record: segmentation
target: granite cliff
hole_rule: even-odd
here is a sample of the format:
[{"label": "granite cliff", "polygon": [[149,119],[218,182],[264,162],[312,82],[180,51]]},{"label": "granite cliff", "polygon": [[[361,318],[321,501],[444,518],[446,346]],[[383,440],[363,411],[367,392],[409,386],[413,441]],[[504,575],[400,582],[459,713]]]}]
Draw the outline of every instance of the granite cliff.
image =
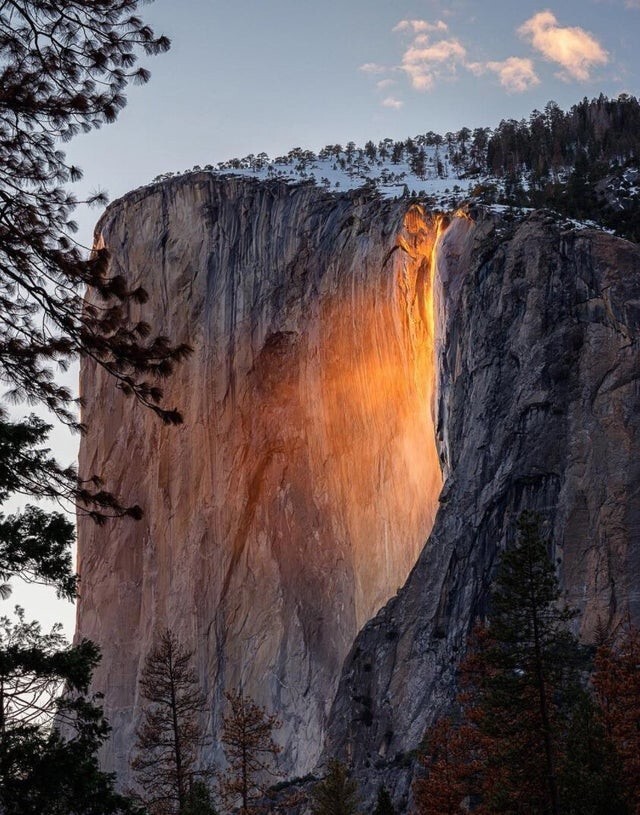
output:
[{"label": "granite cliff", "polygon": [[[115,389],[104,374],[88,361],[82,368],[83,419],[90,429],[81,446],[81,472],[100,472],[108,485],[146,509],[142,522],[99,528],[81,519],[79,531],[80,596],[77,632],[98,642],[104,655],[94,682],[105,694],[105,710],[114,730],[105,761],[125,779],[140,706],[137,683],[146,656],[158,632],[170,626],[196,654],[195,662],[209,703],[208,730],[218,734],[226,689],[239,687],[283,718],[281,772],[302,775],[315,767],[341,666],[357,632],[404,582],[432,526],[442,482],[434,431],[434,331],[431,274],[439,221],[398,202],[384,204],[360,194],[330,195],[314,187],[251,181],[202,173],[135,192],[109,208],[96,233],[111,254],[111,271],[145,287],[150,298],[140,313],[175,341],[188,342],[195,351],[167,383],[165,402],[181,409],[185,425],[168,429]],[[214,740],[211,758],[221,758]]]},{"label": "granite cliff", "polygon": [[209,705],[208,729],[215,735],[220,727],[224,688],[240,686],[283,718],[283,773],[299,776],[314,768],[325,752],[349,759],[369,792],[385,777],[399,804],[407,800],[412,752],[430,721],[451,697],[457,665],[472,619],[483,611],[497,553],[512,540],[515,517],[524,507],[541,512],[561,563],[561,577],[587,638],[598,620],[611,624],[628,610],[640,616],[639,394],[640,252],[635,245],[596,231],[580,230],[542,211],[511,221],[501,213],[458,213],[442,220],[406,200],[384,201],[365,192],[331,195],[311,185],[290,185],[202,173],[178,178],[130,194],[109,208],[96,233],[111,253],[111,268],[147,289],[151,298],[141,313],[176,341],[187,341],[196,350],[166,387],[166,404],[181,408],[186,424],[169,430],[116,391],[90,362],[82,367],[83,419],[90,427],[81,449],[81,472],[101,472],[107,484],[147,510],[143,521],[101,530],[82,520],[79,533],[80,598],[77,633],[99,642],[104,658],[95,678],[115,733],[105,763],[125,774],[140,705],[136,681],[155,634],[170,625],[193,649]]}]

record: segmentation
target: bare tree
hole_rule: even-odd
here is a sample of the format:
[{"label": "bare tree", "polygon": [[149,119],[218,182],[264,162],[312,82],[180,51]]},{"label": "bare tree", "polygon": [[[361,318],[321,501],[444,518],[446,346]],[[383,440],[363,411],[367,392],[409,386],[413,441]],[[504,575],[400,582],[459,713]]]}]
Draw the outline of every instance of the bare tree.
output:
[{"label": "bare tree", "polygon": [[141,791],[139,797],[152,815],[183,815],[190,791],[197,779],[201,780],[206,771],[197,768],[200,750],[206,741],[200,719],[205,707],[205,700],[191,664],[193,653],[185,649],[174,632],[166,630],[147,658],[140,682],[142,693],[147,702],[141,723],[137,731],[136,754],[131,766]]}]

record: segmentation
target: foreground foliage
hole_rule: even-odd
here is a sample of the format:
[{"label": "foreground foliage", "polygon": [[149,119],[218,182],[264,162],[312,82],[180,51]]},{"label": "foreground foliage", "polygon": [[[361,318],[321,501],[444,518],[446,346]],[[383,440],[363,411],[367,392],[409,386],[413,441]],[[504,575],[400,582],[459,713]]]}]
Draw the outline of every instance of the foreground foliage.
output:
[{"label": "foreground foliage", "polygon": [[[479,813],[529,813],[533,815],[619,815],[635,811],[631,803],[636,800],[625,771],[621,774],[617,751],[619,744],[629,744],[629,771],[635,770],[632,744],[615,737],[612,719],[608,723],[586,686],[590,657],[568,627],[575,614],[562,603],[548,542],[541,537],[540,518],[525,512],[518,522],[518,543],[502,556],[491,597],[487,623],[477,628],[468,655],[462,664],[459,711],[455,718],[443,718],[429,730],[422,759],[425,774],[414,783],[414,794],[419,815],[436,815],[472,811]],[[604,681],[596,676],[595,686],[605,695]]]},{"label": "foreground foliage", "polygon": [[[98,248],[89,258],[73,237],[76,227],[71,214],[77,202],[64,185],[81,177],[81,171],[67,162],[59,144],[114,120],[126,102],[124,92],[129,82],[146,83],[149,71],[136,65],[139,53],[156,54],[170,47],[166,37],[158,37],[136,14],[141,0],[14,0],[0,4],[0,376],[13,402],[37,405],[71,427],[79,427],[74,414],[75,398],[54,374],[82,354],[91,359],[122,389],[170,423],[181,421],[178,412],[161,408],[157,378],[166,376],[189,349],[171,344],[132,312],[147,297],[140,288],[129,289],[122,278],[108,273],[106,251]],[[97,699],[87,696],[91,675],[99,658],[97,649],[87,641],[68,648],[56,628],[46,635],[19,610],[15,619],[3,617],[0,635],[0,810],[6,815],[102,814],[134,811],[126,799],[114,792],[113,776],[100,772],[96,755],[109,733]],[[141,511],[104,490],[97,475],[80,482],[74,468],[60,466],[45,447],[49,426],[36,416],[14,421],[0,408],[0,504],[17,495],[70,503],[100,522],[118,516],[140,517]],[[75,597],[76,585],[70,554],[74,528],[63,514],[28,505],[23,511],[0,517],[0,581],[16,578],[51,584],[63,598]],[[0,593],[5,598],[11,587],[3,582]],[[99,193],[92,200],[105,201]]]},{"label": "foreground foliage", "polygon": [[100,771],[96,753],[108,736],[109,728],[103,717],[98,698],[88,696],[88,688],[93,670],[99,660],[97,648],[87,640],[68,648],[57,625],[49,634],[43,633],[38,623],[26,622],[22,609],[16,608],[16,622],[7,617],[0,618],[0,810],[6,815],[108,815],[112,813],[133,813],[137,811],[128,800],[114,791],[113,776]]},{"label": "foreground foliage", "polygon": [[[127,305],[146,300],[142,289],[129,290],[122,277],[107,274],[107,252],[98,249],[88,260],[71,236],[77,227],[70,216],[77,202],[61,185],[81,178],[81,171],[68,163],[58,144],[114,120],[127,101],[123,92],[129,82],[146,83],[150,72],[136,65],[138,50],[150,55],[168,50],[169,39],[157,36],[136,14],[140,0],[13,0],[0,8],[0,269],[0,377],[11,385],[14,397],[43,404],[61,420],[74,426],[71,393],[56,381],[51,372],[52,362],[64,366],[81,353],[103,367],[125,392],[129,392],[169,422],[180,421],[176,412],[158,407],[161,392],[141,375],[168,375],[174,361],[185,355],[185,347],[173,348],[164,336],[150,337],[150,325],[132,320]],[[81,303],[86,286],[90,304]]]},{"label": "foreground foliage", "polygon": [[[58,625],[45,634],[37,622],[28,621],[23,610],[17,606],[13,617],[6,615],[0,618],[0,810],[6,815],[104,815],[136,811],[126,799],[115,792],[113,776],[101,772],[96,754],[110,733],[97,698],[88,696],[91,675],[100,658],[96,646],[86,641],[68,647]],[[77,584],[70,553],[74,527],[65,515],[29,506],[7,517],[0,515],[0,580],[18,579],[52,585],[61,597],[74,598]],[[2,503],[19,493],[45,498],[72,484],[73,474],[59,467],[43,446],[49,427],[35,417],[13,423],[0,413],[0,499]],[[4,584],[5,595],[11,592],[8,584]]]},{"label": "foreground foliage", "polygon": [[269,713],[239,689],[226,692],[225,696],[228,704],[228,711],[224,717],[221,739],[228,767],[219,780],[220,795],[228,811],[237,809],[243,815],[261,811],[268,793],[268,788],[278,776],[274,765],[281,748],[273,739],[273,732],[282,726],[277,717]]},{"label": "foreground foliage", "polygon": [[185,649],[174,632],[167,630],[161,635],[157,644],[147,657],[140,681],[140,687],[145,703],[142,720],[136,734],[136,752],[132,766],[139,789],[139,797],[151,815],[181,815],[197,806],[204,807],[206,789],[200,785],[194,789],[202,773],[197,767],[200,750],[205,742],[200,717],[206,706],[196,675],[191,666],[192,653]]}]

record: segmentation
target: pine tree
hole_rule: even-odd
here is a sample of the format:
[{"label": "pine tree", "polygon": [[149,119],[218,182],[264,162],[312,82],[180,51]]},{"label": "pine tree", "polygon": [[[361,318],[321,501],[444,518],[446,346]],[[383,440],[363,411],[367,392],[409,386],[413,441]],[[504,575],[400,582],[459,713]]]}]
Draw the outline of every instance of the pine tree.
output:
[{"label": "pine tree", "polygon": [[607,642],[598,651],[592,694],[584,682],[590,665],[587,651],[568,630],[575,613],[562,604],[549,545],[540,535],[540,519],[529,512],[519,518],[517,543],[502,555],[491,596],[487,622],[476,627],[460,671],[459,725],[445,717],[430,729],[421,759],[425,773],[413,783],[418,815],[450,815],[467,811],[482,813],[526,813],[532,815],[638,815],[638,777],[640,686],[637,667],[640,662],[640,635],[631,628],[615,646]]},{"label": "pine tree", "polygon": [[[129,289],[120,275],[109,274],[107,251],[98,249],[89,258],[74,238],[72,212],[78,202],[64,185],[80,178],[82,171],[68,163],[59,143],[114,120],[126,101],[124,92],[130,81],[145,83],[149,72],[135,65],[139,53],[154,54],[167,50],[170,41],[157,35],[135,14],[142,0],[14,0],[0,5],[0,327],[0,378],[14,401],[40,405],[69,426],[78,427],[73,394],[56,380],[53,368],[64,369],[82,354],[93,359],[118,385],[171,424],[181,421],[178,412],[162,408],[159,382],[188,351],[186,346],[172,346],[166,338],[152,335],[149,324],[129,320],[129,304],[144,302],[146,295],[140,288]],[[0,648],[1,673],[7,680],[21,670],[35,688],[46,688],[46,695],[25,694],[20,709],[24,722],[18,727],[3,703],[3,759],[6,772],[1,810],[11,813],[10,795],[20,812],[123,812],[124,799],[112,793],[112,777],[100,773],[95,755],[109,731],[98,707],[83,696],[99,653],[85,644],[69,649],[60,641],[48,639],[19,617],[12,629],[34,638],[28,649],[15,645]],[[96,474],[79,480],[75,469],[59,466],[44,446],[50,427],[36,417],[11,422],[0,407],[0,505],[15,493],[70,503],[99,522],[114,516],[140,517],[142,511],[104,490]],[[73,598],[76,587],[70,553],[74,529],[62,514],[28,506],[20,512],[0,519],[0,581],[16,578],[52,584],[62,597]],[[60,680],[76,695],[63,703],[77,735],[67,738],[38,719],[50,719],[49,688]],[[106,200],[100,193],[93,198],[97,204]],[[0,594],[5,597],[8,584],[1,584]],[[63,720],[59,703],[55,720]]]},{"label": "pine tree", "polygon": [[[130,803],[114,792],[112,776],[100,772],[97,755],[110,730],[95,699],[85,697],[92,673],[99,658],[98,648],[86,641],[69,648],[57,625],[46,635],[37,622],[26,622],[24,612],[17,608],[15,618],[3,617],[0,626],[0,809],[7,815],[14,813],[69,813],[75,801],[88,812],[105,813],[130,811]],[[70,550],[74,537],[73,525],[63,514],[28,505],[20,512],[0,517],[0,579],[43,583],[53,586],[60,597],[72,599],[77,591]],[[72,494],[78,488],[74,470],[58,466],[45,447],[49,426],[35,416],[11,423],[0,409],[0,504],[24,492],[39,499]],[[116,504],[105,494],[100,504],[118,512]],[[64,685],[72,695],[58,699]],[[137,517],[137,509],[121,510]]]},{"label": "pine tree", "polygon": [[[422,813],[458,813],[466,800],[477,801],[477,812],[529,813],[533,815],[558,815],[571,810],[577,799],[572,794],[570,745],[589,724],[584,705],[589,701],[581,681],[588,664],[586,653],[568,629],[575,613],[561,603],[557,578],[549,554],[550,546],[540,535],[540,518],[524,512],[518,521],[518,538],[514,546],[502,555],[492,590],[487,623],[477,627],[460,672],[461,724],[455,728],[447,719],[434,728],[426,755],[427,779],[416,786]],[[588,776],[594,792],[615,779],[604,766]],[[607,751],[601,743],[585,746],[582,754],[586,762]],[[607,810],[588,810],[603,815]]]},{"label": "pine tree", "polygon": [[426,151],[422,147],[410,156],[408,163],[412,173],[424,180],[426,173]]},{"label": "pine tree", "polygon": [[277,777],[273,763],[282,749],[273,741],[273,731],[280,728],[281,724],[274,715],[268,714],[264,708],[259,706],[240,689],[224,693],[230,708],[224,717],[221,739],[228,766],[227,770],[220,778],[220,793],[229,808],[239,806],[239,811],[244,815],[258,811],[260,802],[266,796],[267,780]]},{"label": "pine tree", "polygon": [[205,701],[195,674],[190,665],[193,654],[185,649],[172,631],[166,630],[160,637],[158,643],[147,657],[140,681],[141,692],[147,702],[136,736],[136,754],[132,763],[135,778],[141,790],[139,797],[152,815],[183,815],[190,791],[203,772],[197,769],[200,748],[205,744],[205,738],[199,720],[205,708]]},{"label": "pine tree", "polygon": [[[75,425],[70,392],[56,382],[50,370],[53,363],[64,365],[81,354],[91,357],[123,388],[171,423],[180,420],[176,412],[160,408],[161,390],[143,377],[169,374],[173,363],[185,355],[186,347],[172,347],[164,336],[149,337],[149,325],[129,322],[128,303],[145,301],[145,293],[139,289],[130,290],[121,276],[108,276],[106,251],[98,249],[88,261],[73,237],[76,226],[70,215],[78,202],[62,185],[81,178],[80,169],[68,163],[58,144],[114,120],[125,104],[124,90],[129,82],[144,83],[150,78],[147,69],[136,67],[137,53],[155,54],[169,49],[169,39],[157,35],[135,14],[141,0],[15,0],[0,7],[0,289],[0,377],[12,387],[15,397],[43,404],[64,422]],[[85,286],[90,300],[83,305]]]},{"label": "pine tree", "polygon": [[347,767],[336,759],[329,760],[327,773],[322,781],[316,784],[312,792],[312,800],[311,809],[312,815],[356,815],[358,808],[358,789],[355,780],[350,779]]},{"label": "pine tree", "polygon": [[558,583],[549,554],[549,545],[540,535],[540,518],[530,513],[523,513],[518,522],[518,542],[503,554],[492,593],[488,626],[489,636],[475,665],[468,670],[467,683],[474,690],[476,723],[482,733],[493,740],[494,750],[489,761],[496,773],[492,790],[485,790],[486,794],[504,804],[527,800],[531,812],[559,814],[558,769],[563,752],[563,740],[571,710],[580,688],[580,668],[585,666],[584,653],[567,627],[576,614],[561,604]]},{"label": "pine tree", "polygon": [[[46,635],[37,622],[26,622],[23,610],[17,607],[14,620],[5,615],[0,622],[0,809],[6,815],[68,813],[77,802],[78,811],[96,813],[129,812],[131,804],[114,792],[112,775],[100,773],[97,752],[110,733],[97,701],[86,696],[93,670],[99,659],[98,648],[85,641],[69,648],[57,625]],[[77,591],[70,550],[74,537],[72,524],[63,514],[28,505],[21,511],[7,517],[0,515],[0,579],[44,583],[53,586],[61,597],[72,599]],[[44,448],[49,427],[37,417],[11,423],[0,409],[0,504],[23,492],[42,499],[77,489],[74,470],[60,467]],[[66,697],[58,698],[64,686],[70,691]]]},{"label": "pine tree", "polygon": [[[59,596],[71,599],[75,596],[76,580],[72,567],[71,546],[74,539],[73,524],[59,512],[49,513],[39,507],[27,506],[22,512],[6,517],[0,514],[0,579],[7,580],[18,577],[26,581],[50,584],[56,588]],[[5,414],[0,408],[0,506],[14,495],[26,492],[37,498],[53,497],[56,491],[64,489],[71,493],[75,486],[75,472],[61,468],[42,446],[46,442],[49,426],[34,416],[19,422],[9,422]],[[52,490],[49,481],[54,478],[58,485]]]}]

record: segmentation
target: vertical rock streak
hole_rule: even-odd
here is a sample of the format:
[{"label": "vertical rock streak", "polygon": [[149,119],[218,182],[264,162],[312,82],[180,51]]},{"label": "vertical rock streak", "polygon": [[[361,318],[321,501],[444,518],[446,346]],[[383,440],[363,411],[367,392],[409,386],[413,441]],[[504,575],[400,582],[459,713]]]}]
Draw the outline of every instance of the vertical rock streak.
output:
[{"label": "vertical rock streak", "polygon": [[[173,339],[191,343],[195,353],[167,384],[166,401],[184,411],[184,427],[167,429],[119,394],[89,361],[82,366],[83,417],[90,429],[81,449],[81,472],[102,472],[108,485],[145,507],[144,521],[99,529],[79,521],[79,568],[82,582],[77,634],[97,640],[104,654],[94,685],[105,693],[105,707],[114,731],[107,763],[125,777],[138,712],[137,679],[156,632],[169,625],[195,650],[197,667],[210,703],[208,725],[215,738],[220,728],[224,688],[238,686],[282,717],[283,773],[302,775],[315,767],[341,664],[358,630],[405,580],[433,524],[442,482],[434,424],[436,399],[434,265],[442,222],[402,203],[384,204],[355,196],[329,196],[316,189],[201,176],[170,182],[129,196],[109,209],[98,230],[111,254],[112,270],[148,289],[150,322]],[[213,758],[221,757],[214,737]]]}]

